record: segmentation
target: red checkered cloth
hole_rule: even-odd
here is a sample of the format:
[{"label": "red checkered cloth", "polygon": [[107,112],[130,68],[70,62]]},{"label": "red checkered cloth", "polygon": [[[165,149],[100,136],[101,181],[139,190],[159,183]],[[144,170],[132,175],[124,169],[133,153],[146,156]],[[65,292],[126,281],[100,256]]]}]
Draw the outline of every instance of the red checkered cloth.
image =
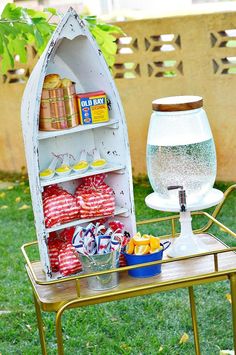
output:
[{"label": "red checkered cloth", "polygon": [[74,274],[80,271],[82,271],[82,266],[79,260],[77,251],[76,250],[72,245],[68,243],[69,244],[65,244],[59,252],[58,258],[59,260],[59,269],[60,273],[64,276],[68,276],[72,274]]},{"label": "red checkered cloth", "polygon": [[51,227],[55,225],[62,224],[78,218],[80,217],[79,210],[79,206],[77,205],[75,197],[66,191],[61,188],[57,185],[55,185],[46,187],[43,193],[43,205],[45,221],[45,224],[47,228]]},{"label": "red checkered cloth", "polygon": [[64,240],[60,239],[57,234],[56,232],[51,232],[48,238],[48,252],[50,261],[51,269],[54,273],[55,272],[59,271],[59,258],[58,260],[59,251],[64,243]]},{"label": "red checkered cloth", "polygon": [[55,272],[61,271],[60,272],[63,276],[67,276],[78,272],[82,270],[82,266],[79,260],[77,251],[71,244],[72,239],[75,227],[65,229],[60,233],[53,232],[49,234],[48,243],[48,249],[50,262],[52,271]]},{"label": "red checkered cloth", "polygon": [[[122,251],[126,250],[125,249],[126,244],[127,245],[130,240],[130,235],[125,233],[125,234],[122,239]],[[127,266],[126,260],[124,254],[121,252],[119,259],[119,267],[122,267]]]},{"label": "red checkered cloth", "polygon": [[82,183],[77,189],[75,195],[77,203],[80,209],[80,214],[81,218],[90,218],[100,216],[113,216],[115,209],[115,198],[113,189],[107,185],[104,181],[106,176],[105,174],[98,174],[100,175],[86,177],[82,179]]}]

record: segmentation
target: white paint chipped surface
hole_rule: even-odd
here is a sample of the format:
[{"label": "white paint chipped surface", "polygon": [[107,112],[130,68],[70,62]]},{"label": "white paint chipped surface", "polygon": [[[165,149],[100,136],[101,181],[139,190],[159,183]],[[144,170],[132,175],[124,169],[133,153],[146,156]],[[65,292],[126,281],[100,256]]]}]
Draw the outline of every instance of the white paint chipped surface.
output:
[{"label": "white paint chipped surface", "polygon": [[[128,210],[129,212],[119,218],[125,225],[127,230],[133,234],[135,230],[135,220],[133,196],[132,175],[127,130],[123,108],[114,82],[101,52],[86,26],[73,9],[69,9],[57,28],[51,40],[35,67],[28,81],[23,97],[21,115],[25,148],[36,230],[39,243],[40,257],[45,271],[51,278],[51,272],[46,241],[48,235],[45,228],[42,201],[42,193],[43,189],[39,177],[39,171],[47,167],[51,159],[51,152],[58,153],[69,153],[76,156],[85,147],[89,151],[96,147],[104,158],[110,163],[124,166],[122,174],[110,173],[106,181],[115,191],[117,205]],[[64,134],[39,140],[38,138],[39,116],[41,94],[44,77],[49,73],[57,73],[64,77],[68,77],[76,82],[77,92],[84,92],[100,90],[104,90],[111,101],[112,107],[109,117],[119,123],[113,127],[92,127],[93,129],[68,134]],[[71,183],[75,187],[74,182],[67,181],[66,186]]]}]

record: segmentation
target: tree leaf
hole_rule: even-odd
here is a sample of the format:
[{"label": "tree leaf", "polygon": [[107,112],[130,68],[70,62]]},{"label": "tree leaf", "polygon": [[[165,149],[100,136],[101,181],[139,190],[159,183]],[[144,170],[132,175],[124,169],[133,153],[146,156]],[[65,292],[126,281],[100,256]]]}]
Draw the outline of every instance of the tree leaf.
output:
[{"label": "tree leaf", "polygon": [[1,209],[7,209],[9,207],[6,205],[2,205],[0,208]]},{"label": "tree leaf", "polygon": [[25,23],[17,22],[15,23],[14,24],[14,28],[19,32],[22,34],[28,35],[27,34],[27,33],[31,33],[33,36],[34,32],[34,28],[32,22],[31,24]]},{"label": "tree leaf", "polygon": [[32,18],[32,22],[35,26],[36,25],[40,23],[47,23],[44,18],[40,17],[34,17],[36,18]]},{"label": "tree leaf", "polygon": [[41,22],[37,24],[37,28],[40,32],[43,36],[43,34],[46,35],[51,35],[54,31],[54,27],[53,27],[48,23],[44,21],[45,22]]},{"label": "tree leaf", "polygon": [[120,28],[117,26],[110,24],[103,23],[99,23],[98,22],[97,27],[106,32],[113,33],[113,34],[115,33],[120,34],[124,34],[124,33],[121,28]]},{"label": "tree leaf", "polygon": [[15,38],[17,35],[18,34],[16,29],[15,28],[11,23],[10,21],[8,24],[0,22],[0,31],[3,36],[12,36],[12,38]]},{"label": "tree leaf", "polygon": [[[21,62],[26,62],[27,58],[26,57],[27,53],[25,47],[28,44],[34,46],[39,55],[41,54],[45,48],[56,26],[55,24],[48,24],[48,14],[55,16],[60,16],[56,9],[49,7],[44,9],[43,12],[17,6],[11,3],[6,5],[2,13],[0,21],[0,54],[2,58],[1,67],[2,73],[6,73],[6,71],[14,67],[14,53],[19,54]],[[114,65],[117,46],[115,42],[115,37],[111,35],[115,33],[123,34],[123,31],[117,26],[100,22],[97,20],[96,16],[85,16],[84,18],[87,22],[90,30],[95,39],[100,47],[107,62],[110,67]],[[14,41],[19,41],[18,44]]]},{"label": "tree leaf", "polygon": [[226,296],[226,299],[230,302],[228,303],[232,303],[232,300],[231,295],[232,294],[228,293],[224,296]]},{"label": "tree leaf", "polygon": [[82,18],[84,19],[88,22],[89,26],[91,24],[96,25],[97,19],[97,17],[95,16],[86,16]]},{"label": "tree leaf", "polygon": [[115,55],[116,53],[117,47],[115,43],[110,39],[111,40],[107,39],[105,41],[104,39],[101,50],[103,51],[103,50],[110,54],[111,55]]},{"label": "tree leaf", "polygon": [[43,12],[42,11],[38,11],[31,9],[27,8],[26,10],[25,8],[28,17],[33,18],[31,19],[39,17],[46,19],[45,20],[47,19],[47,15]]},{"label": "tree leaf", "polygon": [[31,208],[29,207],[31,206],[25,204],[23,205],[22,206],[17,209],[19,210],[23,210]]},{"label": "tree leaf", "polygon": [[179,344],[183,344],[186,343],[189,339],[189,337],[187,333],[183,333],[183,334],[179,342]]},{"label": "tree leaf", "polygon": [[9,69],[13,69],[14,67],[14,59],[7,46],[6,41],[4,41],[4,50],[1,63],[1,70],[4,75]]},{"label": "tree leaf", "polygon": [[99,28],[96,27],[91,29],[91,31],[102,51],[105,56],[104,52],[110,55],[115,55],[117,50],[117,46],[115,42],[115,37],[106,32],[103,31]]},{"label": "tree leaf", "polygon": [[4,51],[3,40],[2,34],[0,34],[0,55],[3,54]]},{"label": "tree leaf", "polygon": [[4,18],[11,19],[20,18],[21,16],[21,9],[19,6],[17,9],[16,4],[12,3],[8,3],[4,8],[1,14],[1,19],[6,19]]},{"label": "tree leaf", "polygon": [[38,30],[37,28],[34,28],[35,44],[37,49],[39,50],[41,46],[42,47],[44,43],[43,35],[42,37],[41,33]]},{"label": "tree leaf", "polygon": [[27,44],[25,40],[19,40],[19,39],[14,41],[15,47],[15,54],[18,54],[20,58],[20,62],[23,63],[27,63],[27,55],[26,44]]},{"label": "tree leaf", "polygon": [[55,8],[47,7],[49,8],[44,8],[43,11],[49,13],[53,15],[58,16],[58,13],[56,9]]},{"label": "tree leaf", "polygon": [[23,192],[26,194],[28,194],[30,192],[30,188],[28,187],[26,187]]}]

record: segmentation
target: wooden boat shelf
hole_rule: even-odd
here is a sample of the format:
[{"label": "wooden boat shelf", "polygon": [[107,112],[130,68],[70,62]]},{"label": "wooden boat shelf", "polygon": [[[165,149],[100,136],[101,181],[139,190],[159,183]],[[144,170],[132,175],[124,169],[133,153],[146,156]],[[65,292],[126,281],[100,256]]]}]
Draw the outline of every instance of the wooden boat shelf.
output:
[{"label": "wooden boat shelf", "polygon": [[[86,22],[81,19],[71,7],[58,25],[52,37],[33,70],[27,83],[22,102],[22,126],[34,217],[42,270],[50,281],[55,277],[51,267],[48,245],[48,238],[51,232],[56,232],[73,226],[84,225],[102,218],[102,216],[89,219],[72,220],[68,223],[46,228],[45,223],[42,192],[50,185],[59,184],[61,188],[73,195],[80,184],[82,178],[102,173],[106,173],[105,183],[113,189],[116,207],[114,215],[107,218],[109,222],[118,216],[120,221],[124,224],[125,228],[132,236],[136,231],[132,178],[132,171],[126,122],[122,104],[109,69],[97,44],[87,27]],[[68,78],[75,83],[76,94],[103,90],[109,102],[109,121],[93,124],[79,125],[69,129],[49,131],[39,131],[41,98],[44,79],[49,74],[57,74],[62,78]],[[40,172],[48,168],[54,157],[68,156],[70,165],[77,161],[82,151],[86,152],[88,162],[93,159],[93,153],[95,149],[99,152],[100,157],[109,163],[102,169],[94,170],[90,167],[85,173],[73,172],[65,176],[54,175],[52,179],[46,180],[40,178]]]}]

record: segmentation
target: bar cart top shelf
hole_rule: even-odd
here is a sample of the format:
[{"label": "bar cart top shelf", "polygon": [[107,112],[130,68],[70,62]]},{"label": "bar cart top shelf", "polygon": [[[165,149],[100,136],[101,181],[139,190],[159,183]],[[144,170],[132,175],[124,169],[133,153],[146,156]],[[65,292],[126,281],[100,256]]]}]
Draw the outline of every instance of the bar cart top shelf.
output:
[{"label": "bar cart top shelf", "polygon": [[[170,259],[165,255],[161,274],[153,277],[143,278],[135,278],[128,276],[127,271],[120,272],[120,281],[118,287],[105,291],[92,291],[87,288],[87,278],[81,279],[79,288],[80,292],[78,296],[78,289],[76,286],[79,276],[75,276],[75,279],[67,281],[57,280],[55,283],[49,282],[45,285],[38,284],[38,282],[46,283],[46,277],[42,270],[41,263],[38,261],[32,263],[26,267],[31,282],[44,310],[51,311],[55,311],[63,303],[72,300],[76,300],[83,305],[93,304],[157,292],[166,290],[175,289],[179,287],[186,287],[190,284],[197,284],[214,281],[220,281],[226,279],[230,269],[236,270],[236,248],[230,248],[228,251],[228,247],[211,234],[199,234],[197,237],[202,239],[208,247],[209,251],[207,255],[186,257]],[[174,238],[169,238],[170,241]]]}]

